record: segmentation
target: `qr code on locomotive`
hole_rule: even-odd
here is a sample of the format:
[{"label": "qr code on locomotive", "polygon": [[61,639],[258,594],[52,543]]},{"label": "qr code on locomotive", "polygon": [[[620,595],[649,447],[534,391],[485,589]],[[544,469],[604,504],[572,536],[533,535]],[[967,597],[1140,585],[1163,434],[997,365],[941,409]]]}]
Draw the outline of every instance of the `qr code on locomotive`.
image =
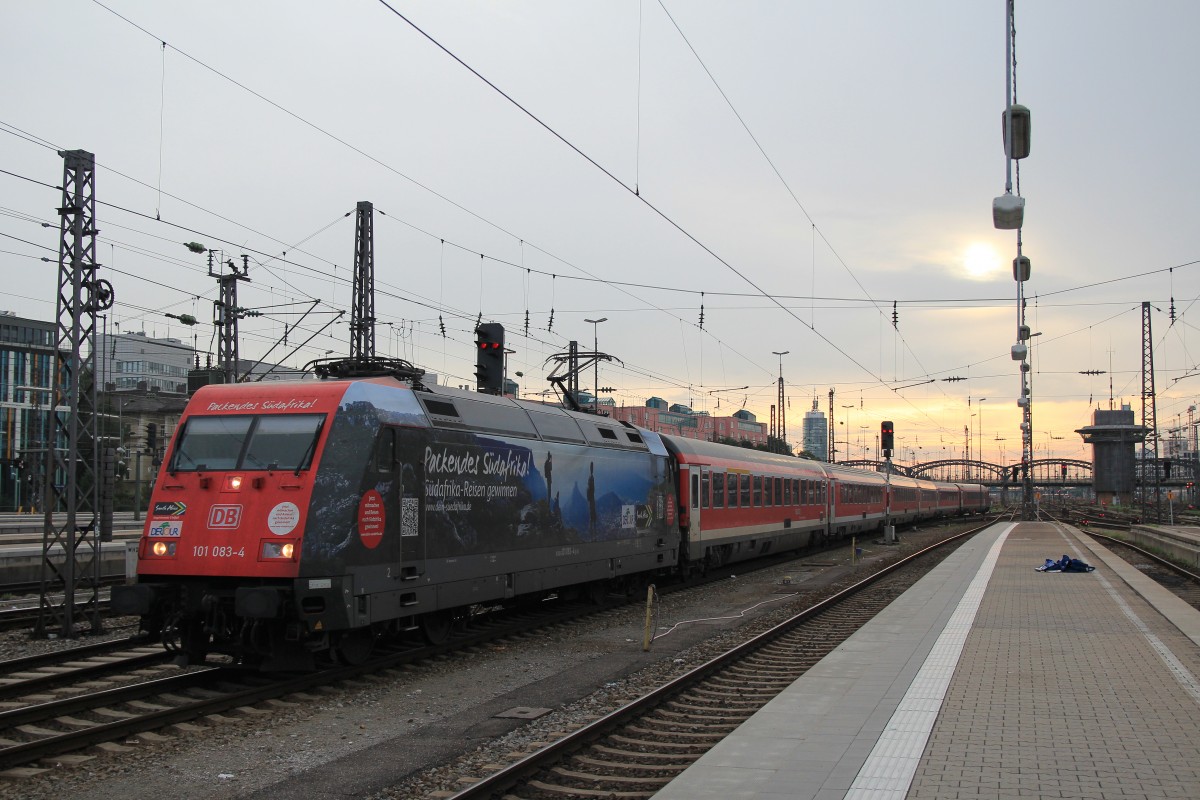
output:
[{"label": "qr code on locomotive", "polygon": [[401,521],[400,536],[415,536],[419,535],[419,498],[414,498],[404,497],[401,503]]}]

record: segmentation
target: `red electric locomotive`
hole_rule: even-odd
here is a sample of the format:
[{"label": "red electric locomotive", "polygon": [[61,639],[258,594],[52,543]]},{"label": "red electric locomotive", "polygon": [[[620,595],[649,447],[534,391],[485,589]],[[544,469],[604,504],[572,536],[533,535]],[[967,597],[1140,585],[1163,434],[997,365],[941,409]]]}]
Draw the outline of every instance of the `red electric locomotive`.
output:
[{"label": "red electric locomotive", "polygon": [[138,584],[114,588],[112,604],[119,613],[135,613],[189,664],[216,652],[269,669],[310,667],[321,653],[353,662],[365,657],[377,635],[418,628],[434,641],[445,637],[453,620],[470,606],[580,588],[598,592],[677,565],[681,540],[668,455],[657,435],[592,415],[444,387],[425,389],[387,378],[209,386],[197,392],[184,412],[154,487],[139,555]]}]

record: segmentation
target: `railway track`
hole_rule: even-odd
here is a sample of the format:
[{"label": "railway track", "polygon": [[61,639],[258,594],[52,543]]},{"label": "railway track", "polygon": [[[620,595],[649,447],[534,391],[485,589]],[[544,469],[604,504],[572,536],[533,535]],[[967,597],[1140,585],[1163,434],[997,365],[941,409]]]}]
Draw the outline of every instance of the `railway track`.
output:
[{"label": "railway track", "polygon": [[[1200,610],[1200,575],[1170,560],[1118,537],[1101,531],[1115,533],[1129,530],[1131,524],[1112,521],[1099,521],[1085,517],[1076,521],[1087,534],[1100,541],[1122,559],[1196,609]],[[1043,515],[1056,522],[1074,524],[1069,517],[1060,519],[1049,514]]]},{"label": "railway track", "polygon": [[[165,663],[170,656],[156,646],[126,642],[127,653],[90,653],[76,649],[65,654],[0,665],[0,725],[0,770],[36,770],[46,763],[68,765],[89,757],[80,751],[99,744],[112,750],[132,741],[153,742],[164,733],[201,730],[208,725],[225,725],[238,720],[252,720],[272,712],[272,707],[286,708],[316,699],[309,693],[366,675],[387,679],[397,667],[405,668],[538,629],[575,624],[580,617],[625,604],[625,599],[611,598],[605,603],[579,602],[552,604],[478,616],[469,624],[457,627],[444,645],[398,643],[378,652],[362,665],[337,667],[301,676],[268,676],[235,668],[216,666],[195,668],[183,673]],[[736,711],[736,704],[730,701],[706,704],[717,709],[725,705]],[[680,588],[695,589],[695,583]]]},{"label": "railway track", "polygon": [[[37,621],[41,613],[40,608],[40,597],[26,597],[18,601],[5,601],[20,604],[9,607],[0,608],[0,630],[9,630],[26,626],[30,626]],[[106,615],[109,609],[108,590],[102,590],[102,595],[97,604],[97,609]],[[76,601],[76,608],[82,611],[87,609],[87,600]],[[60,598],[54,598],[60,602]]]},{"label": "railway track", "polygon": [[172,657],[159,645],[142,638],[136,638],[99,643],[57,652],[44,654],[0,662],[0,701],[9,709],[22,705],[21,698],[36,697],[41,701],[47,697],[46,693],[60,687],[77,687],[88,680],[93,682],[121,673],[166,664]]},{"label": "railway track", "polygon": [[182,671],[168,663],[172,656],[157,645],[134,646],[125,652],[103,652],[104,644],[0,664],[0,769],[14,775],[38,770],[38,762],[69,765],[90,759],[79,751],[98,745],[115,750],[130,739],[148,743],[162,739],[159,730],[196,731],[206,724],[228,724],[240,718],[255,718],[272,713],[271,707],[287,708],[316,699],[307,693],[367,675],[387,677],[392,670],[549,626],[571,623],[583,614],[601,611],[616,605],[579,602],[479,616],[473,623],[457,627],[443,645],[396,642],[361,664],[336,667],[305,674],[267,675],[235,666],[209,665]]},{"label": "railway track", "polygon": [[959,534],[882,568],[864,579],[600,719],[482,778],[476,775],[462,776],[460,782],[473,784],[453,795],[454,800],[497,798],[508,800],[561,800],[565,798],[647,799],[878,613],[951,552],[956,545],[991,522]]}]

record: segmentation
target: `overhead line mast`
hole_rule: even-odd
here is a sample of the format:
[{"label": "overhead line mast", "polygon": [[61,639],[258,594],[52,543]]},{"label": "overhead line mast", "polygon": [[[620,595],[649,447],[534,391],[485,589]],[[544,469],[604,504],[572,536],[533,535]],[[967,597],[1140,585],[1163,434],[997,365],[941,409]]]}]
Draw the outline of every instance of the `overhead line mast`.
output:
[{"label": "overhead line mast", "polygon": [[[50,430],[44,434],[43,491],[44,516],[39,613],[32,633],[39,637],[59,636],[70,639],[78,635],[77,624],[87,618],[93,634],[103,631],[100,613],[101,540],[111,537],[111,504],[106,516],[102,504],[104,487],[111,489],[113,461],[110,453],[102,453],[97,433],[95,347],[97,313],[112,307],[114,294],[109,282],[97,278],[95,202],[95,156],[88,151],[60,151],[64,161],[60,233],[55,361],[50,387]],[[75,605],[77,596],[84,597],[82,606]]]},{"label": "overhead line mast", "polygon": [[1141,462],[1143,519],[1149,519],[1151,512],[1155,521],[1160,522],[1162,517],[1161,496],[1161,485],[1158,460],[1158,444],[1159,438],[1156,421],[1156,397],[1154,377],[1153,344],[1151,321],[1151,303],[1142,302],[1142,378],[1141,407],[1142,425],[1146,431]]},{"label": "overhead line mast", "polygon": [[[239,281],[248,281],[248,255],[242,255],[243,266],[241,272],[232,259],[214,269],[214,250],[208,250],[208,275],[219,282],[220,299],[214,303],[214,323],[218,331],[218,365],[224,372],[224,383],[238,382],[239,352],[239,340],[238,321],[244,316],[252,315],[256,316],[261,312],[250,312],[238,306],[237,289]],[[228,275],[223,270],[223,266],[228,266],[231,271]]]},{"label": "overhead line mast", "polygon": [[351,337],[350,358],[354,361],[369,361],[375,358],[374,258],[373,221],[373,204],[368,201],[357,202],[353,288],[354,293],[350,326]]}]

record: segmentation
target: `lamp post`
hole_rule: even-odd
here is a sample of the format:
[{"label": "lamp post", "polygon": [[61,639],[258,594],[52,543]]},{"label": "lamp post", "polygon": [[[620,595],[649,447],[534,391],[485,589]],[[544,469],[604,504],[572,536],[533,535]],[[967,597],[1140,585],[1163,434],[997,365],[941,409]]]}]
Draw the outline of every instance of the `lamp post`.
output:
[{"label": "lamp post", "polygon": [[[979,398],[977,402],[979,402],[977,438],[978,443],[977,452],[977,459],[982,466],[983,461],[982,452],[982,431],[983,427],[982,418],[982,403],[988,399],[986,398]],[[982,479],[983,469],[981,465],[979,473]]]},{"label": "lamp post", "polygon": [[598,338],[598,324],[608,321],[606,317],[596,319],[585,319],[585,322],[593,324],[594,328],[594,344],[595,372],[594,379],[595,383],[594,402],[594,412],[598,415],[598,395],[599,391],[598,368],[599,361]]},{"label": "lamp post", "polygon": [[[967,439],[966,448],[969,453],[969,449],[971,434],[971,429],[977,425],[975,418],[978,416],[977,413],[971,413],[969,421],[969,425],[967,429]],[[969,458],[968,456],[967,475],[968,480],[972,479],[972,472],[970,469]],[[978,461],[978,452],[976,455]]]}]

